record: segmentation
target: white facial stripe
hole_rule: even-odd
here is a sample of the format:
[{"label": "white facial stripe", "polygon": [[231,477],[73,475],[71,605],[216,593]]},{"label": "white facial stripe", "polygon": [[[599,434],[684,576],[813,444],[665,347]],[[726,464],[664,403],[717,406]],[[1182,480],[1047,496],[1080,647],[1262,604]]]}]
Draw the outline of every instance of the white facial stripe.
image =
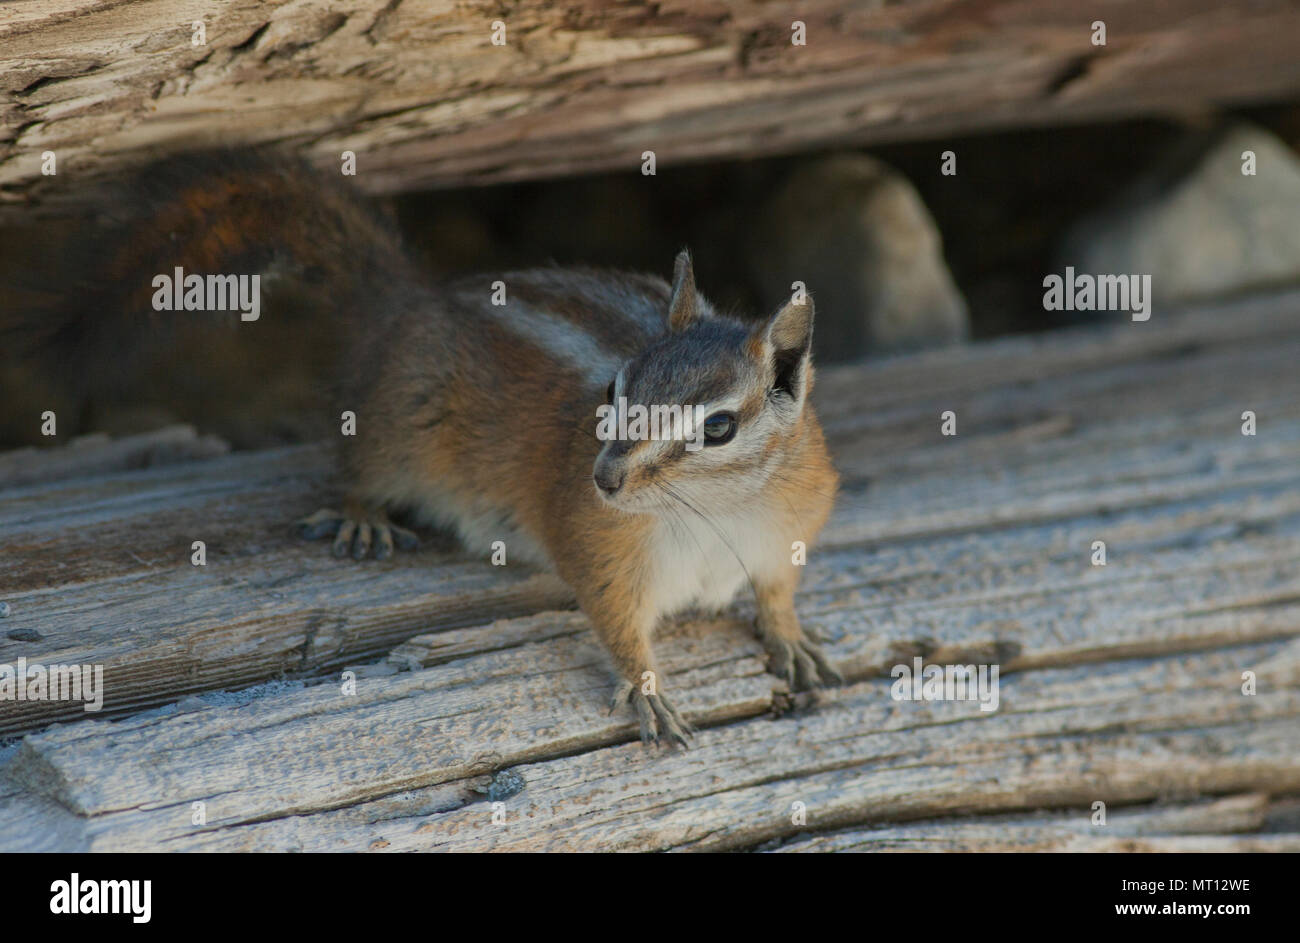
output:
[{"label": "white facial stripe", "polygon": [[701,404],[703,407],[703,415],[705,419],[719,412],[727,412],[738,413],[744,404],[744,399],[734,396]]}]

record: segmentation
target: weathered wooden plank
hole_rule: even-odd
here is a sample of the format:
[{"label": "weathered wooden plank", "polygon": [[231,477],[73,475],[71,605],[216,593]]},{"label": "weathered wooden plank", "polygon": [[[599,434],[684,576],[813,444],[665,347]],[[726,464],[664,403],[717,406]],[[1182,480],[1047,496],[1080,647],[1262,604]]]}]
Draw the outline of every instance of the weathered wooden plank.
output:
[{"label": "weathered wooden plank", "polygon": [[[1064,593],[1054,610],[1030,608],[1024,617],[1069,633],[1105,593],[1113,593],[1108,618],[1133,625],[1136,634],[1100,646],[1146,651],[1162,630],[1186,644],[1215,644],[1229,630],[1268,633],[1296,599],[1294,525],[1300,486],[1300,379],[1293,368],[1300,329],[1293,294],[1278,299],[1212,308],[1149,333],[1146,325],[1125,325],[1041,340],[1014,339],[967,349],[968,362],[948,353],[824,371],[818,388],[847,490],[826,532],[821,553],[846,551],[810,568],[801,605],[814,623],[823,608],[859,607],[846,626],[911,651],[962,625],[1010,621],[988,605],[1026,607],[1020,586],[1039,581]],[[569,594],[555,581],[512,566],[492,568],[437,545],[383,565],[340,562],[290,536],[286,523],[332,496],[327,451],[313,446],[5,490],[0,506],[0,580],[11,615],[1,624],[0,663],[22,656],[47,663],[104,663],[112,710],[138,709],[206,689],[237,687],[285,674],[311,674],[381,654],[410,635],[569,605]],[[30,729],[52,719],[81,716],[77,704],[0,705],[0,732]],[[1240,403],[1259,410],[1261,431],[1254,439],[1238,434]],[[1086,566],[1092,540],[1106,539],[1115,564],[1103,570]],[[939,402],[959,410],[959,436],[938,435]],[[1013,634],[987,632],[963,645],[1024,644]],[[190,566],[190,543],[200,538],[208,544],[208,567]],[[929,592],[941,607],[910,613],[908,598]],[[37,453],[31,475],[64,461],[57,453]],[[1205,553],[1231,538],[1220,567]],[[1151,553],[1180,542],[1190,548],[1179,556]],[[1012,579],[1004,595],[974,593]],[[1241,328],[1237,341],[1224,342],[1227,321]],[[1218,610],[1189,613],[1184,598]],[[877,421],[876,398],[894,418]]]},{"label": "weathered wooden plank", "polygon": [[1236,835],[1261,830],[1266,824],[1270,801],[1266,795],[1249,794],[1204,802],[1128,808],[1108,812],[1105,825],[1093,825],[1091,809],[1036,814],[1029,816],[1002,816],[963,820],[955,819],[809,836],[766,850],[779,853],[826,852],[1262,852],[1293,852],[1300,849],[1300,833]]},{"label": "weathered wooden plank", "polygon": [[[1300,74],[1291,39],[1300,27],[1300,13],[1286,0],[1263,0],[1230,11],[1209,0],[1177,0],[1140,4],[1103,2],[1083,15],[1072,4],[1050,0],[999,0],[974,7],[960,0],[890,3],[809,0],[795,9],[754,0],[554,4],[540,0],[515,3],[358,0],[343,8],[324,2],[141,0],[133,3],[21,4],[0,14],[0,197],[14,205],[54,190],[58,182],[115,173],[150,150],[199,143],[283,142],[333,169],[344,148],[361,155],[358,181],[376,191],[639,167],[643,150],[654,149],[663,163],[958,133],[978,128],[1164,112],[1285,95],[1300,88]],[[58,177],[41,176],[41,154],[51,149],[60,156]],[[1092,21],[1107,24],[1106,45],[1093,45]],[[791,44],[795,20],[806,25],[806,45]],[[490,41],[495,21],[505,24],[505,45]],[[194,21],[205,23],[205,36],[197,43]]]},{"label": "weathered wooden plank", "polygon": [[[804,802],[814,829],[858,819],[875,821],[1011,808],[1132,801],[1181,790],[1216,792],[1254,788],[1293,790],[1300,771],[1294,717],[1274,720],[1235,692],[1235,669],[1250,661],[1201,662],[1207,672],[1185,689],[1176,679],[1190,662],[1149,666],[1148,671],[1076,672],[1082,690],[1070,694],[1051,672],[1006,683],[1002,710],[980,717],[955,705],[918,713],[886,699],[883,682],[833,696],[836,707],[776,723],[760,720],[713,731],[697,752],[634,768],[611,749],[567,758],[545,767],[525,766],[515,771],[536,788],[519,794],[517,828],[495,826],[483,808],[465,807],[422,823],[423,833],[391,821],[372,831],[395,846],[431,848],[690,850],[741,848],[798,830],[791,822],[792,802]],[[1296,710],[1294,689],[1272,703],[1283,715]],[[1217,675],[1233,692],[1217,697],[1211,677]],[[1224,723],[1241,709],[1252,717],[1246,725]],[[1011,688],[1024,683],[1020,701]]]},{"label": "weathered wooden plank", "polygon": [[[178,749],[218,714],[237,717],[242,734],[198,735],[212,753],[198,762],[215,793],[244,794],[252,800],[246,809],[254,818],[277,811],[286,802],[303,809],[342,805],[373,795],[377,782],[449,781],[490,769],[493,756],[540,756],[627,738],[628,720],[605,710],[611,688],[602,653],[577,614],[553,614],[567,625],[568,633],[553,632],[545,644],[527,644],[392,677],[361,679],[355,696],[344,697],[335,683],[243,704],[232,712],[216,709],[109,724],[94,721],[52,728],[46,735],[58,740],[109,737],[117,752],[129,727],[149,745],[153,758],[124,776],[140,776],[141,795],[170,795],[179,784],[169,778],[179,769],[158,761],[169,747]],[[770,706],[772,683],[754,649],[731,647],[724,635],[698,627],[665,657],[665,670],[679,675],[694,710],[714,723],[758,712]],[[27,785],[81,814],[96,815],[117,810],[121,792],[88,767],[76,773],[27,739],[13,764]],[[309,740],[333,743],[350,754],[356,766],[326,770],[332,759],[314,749],[302,749]],[[299,775],[287,774],[293,754],[306,762]],[[89,757],[86,740],[70,751]],[[366,750],[352,750],[359,737],[370,742]],[[392,750],[374,749],[384,740]]]},{"label": "weathered wooden plank", "polygon": [[[872,361],[868,373],[847,365],[818,371],[819,414],[832,426],[845,416],[887,427],[895,416],[894,407],[995,389],[1025,387],[1036,382],[1143,363],[1162,362],[1177,368],[1182,357],[1208,350],[1250,349],[1295,339],[1294,317],[1282,314],[1300,308],[1300,292],[1289,291],[1191,307],[1174,312],[1157,312],[1149,322],[1112,325],[1106,330],[1080,327],[882,358]],[[854,407],[857,396],[875,407],[868,413]],[[1212,381],[1216,378],[1206,374],[1198,379]]]},{"label": "weathered wooden plank", "polygon": [[[613,737],[593,745],[598,720],[573,666],[555,660],[557,653],[581,656],[566,644],[531,646],[524,659],[570,702],[556,712],[550,695],[527,694],[537,675],[482,677],[474,659],[446,663],[405,676],[366,680],[354,699],[310,688],[242,705],[110,724],[87,722],[28,737],[9,766],[13,780],[82,819],[84,846],[100,849],[675,850],[736,849],[812,831],[1045,807],[1118,806],[1157,799],[1246,792],[1281,794],[1300,791],[1300,641],[1292,639],[1188,655],[1004,675],[999,710],[986,713],[970,702],[906,702],[891,700],[888,681],[863,681],[820,697],[817,707],[771,717],[718,717],[716,701],[704,705],[710,723],[691,752],[657,751]],[[717,696],[736,705],[741,690],[758,694],[769,682],[738,689],[735,667],[708,663],[715,680],[680,691],[691,708]],[[491,803],[474,789],[485,774],[508,767],[524,788],[504,801],[507,821],[494,824]],[[28,841],[12,800],[0,803],[15,847]],[[1259,693],[1246,697],[1239,687],[1245,669],[1256,672]],[[709,638],[689,636],[697,657],[711,655]],[[506,697],[511,721],[503,723],[494,706],[496,693]],[[205,803],[206,825],[191,825],[193,802]],[[792,820],[794,802],[804,802],[807,824]],[[545,697],[546,710],[526,702]]]}]

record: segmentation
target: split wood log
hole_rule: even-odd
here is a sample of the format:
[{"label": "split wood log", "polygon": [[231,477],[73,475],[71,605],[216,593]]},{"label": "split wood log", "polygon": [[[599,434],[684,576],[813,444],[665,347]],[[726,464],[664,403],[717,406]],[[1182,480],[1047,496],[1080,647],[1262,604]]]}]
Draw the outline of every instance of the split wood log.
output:
[{"label": "split wood log", "polygon": [[[8,767],[9,791],[0,790],[0,847],[36,847],[53,834],[67,847],[98,850],[732,850],[839,828],[1049,808],[1085,808],[1246,792],[1274,795],[1300,792],[1300,639],[1231,646],[1210,652],[1012,673],[1001,679],[999,709],[988,713],[970,701],[909,702],[892,699],[890,680],[862,681],[818,697],[815,704],[784,713],[756,658],[728,654],[717,633],[686,632],[668,660],[684,709],[704,727],[691,751],[664,751],[629,742],[630,725],[603,712],[597,648],[587,639],[555,639],[386,678],[363,679],[352,697],[333,684],[117,723],[89,721],[26,737]],[[1242,694],[1242,671],[1256,672],[1257,694]],[[1236,815],[1210,831],[1235,831]]]},{"label": "split wood log", "polygon": [[[752,0],[626,2],[523,0],[517,3],[382,0],[263,2],[259,0],[101,0],[8,4],[0,15],[0,203],[16,209],[80,181],[112,175],[152,154],[185,147],[277,142],[334,171],[345,149],[358,155],[358,181],[373,192],[640,168],[643,151],[654,150],[659,165],[955,134],[988,128],[1161,113],[1292,96],[1300,87],[1300,60],[1294,55],[1300,10],[1285,0],[1226,5],[1213,0],[1165,0],[1138,4],[1100,0],[1085,10],[1057,0],[915,0],[885,4],[863,0],[808,0],[795,7]],[[1096,21],[1105,22],[1105,45],[1094,43]],[[49,177],[48,151],[55,153],[57,174]]]}]

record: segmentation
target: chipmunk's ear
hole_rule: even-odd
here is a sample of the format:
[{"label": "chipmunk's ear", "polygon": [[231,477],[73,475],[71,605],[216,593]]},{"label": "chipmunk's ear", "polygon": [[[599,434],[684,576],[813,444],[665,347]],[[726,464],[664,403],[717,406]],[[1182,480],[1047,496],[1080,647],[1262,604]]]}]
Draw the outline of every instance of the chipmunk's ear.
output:
[{"label": "chipmunk's ear", "polygon": [[751,351],[756,357],[764,359],[771,363],[773,374],[772,390],[790,395],[797,402],[801,403],[807,391],[810,368],[814,305],[810,296],[803,295],[801,301],[789,300],[763,324],[756,328],[750,342]]},{"label": "chipmunk's ear", "polygon": [[696,290],[692,263],[689,251],[684,249],[677,256],[675,260],[671,300],[669,311],[669,326],[671,331],[676,333],[686,329],[699,318],[699,304]]}]

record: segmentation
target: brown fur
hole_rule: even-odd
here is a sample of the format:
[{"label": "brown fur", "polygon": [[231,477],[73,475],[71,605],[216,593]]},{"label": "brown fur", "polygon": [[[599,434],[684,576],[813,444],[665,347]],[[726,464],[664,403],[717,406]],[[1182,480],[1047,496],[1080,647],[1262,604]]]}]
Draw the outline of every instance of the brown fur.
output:
[{"label": "brown fur", "polygon": [[[500,509],[510,524],[537,543],[545,559],[571,587],[612,659],[623,684],[619,693],[639,710],[645,731],[682,739],[689,728],[663,695],[650,637],[662,619],[646,549],[658,520],[652,514],[628,513],[601,499],[590,478],[603,444],[594,435],[596,407],[604,401],[603,383],[585,376],[583,368],[510,331],[509,316],[486,309],[490,277],[450,288],[427,301],[434,310],[394,321],[394,333],[376,348],[388,355],[382,370],[363,372],[369,379],[356,407],[361,430],[347,458],[356,498],[370,518],[401,507],[455,527],[456,515],[437,512],[437,504]],[[788,549],[796,539],[811,545],[829,515],[837,480],[812,408],[806,405],[787,435],[769,437],[757,452],[757,464],[775,462],[780,472],[763,486],[771,541]],[[598,276],[549,270],[503,275],[514,303],[533,305],[613,345],[619,358],[636,356],[655,335],[631,329],[625,315],[592,293],[591,278],[649,299],[667,316],[669,291],[665,283],[607,273]],[[800,568],[790,565],[750,575],[758,604],[757,629],[772,655],[774,668],[800,688],[838,677],[800,627],[792,604]],[[672,473],[654,463],[632,468],[624,488],[650,487]],[[767,385],[749,391],[736,413],[743,425],[765,408]],[[345,529],[336,537],[336,550],[364,557],[370,550]],[[743,346],[744,355],[756,361],[765,356],[764,337],[756,332]],[[654,673],[656,694],[642,693],[646,672]],[[628,450],[629,459],[648,449],[651,443],[636,442]],[[711,314],[684,317],[679,330]],[[441,503],[421,497],[433,490],[443,495]],[[813,372],[806,367],[805,402]]]}]

